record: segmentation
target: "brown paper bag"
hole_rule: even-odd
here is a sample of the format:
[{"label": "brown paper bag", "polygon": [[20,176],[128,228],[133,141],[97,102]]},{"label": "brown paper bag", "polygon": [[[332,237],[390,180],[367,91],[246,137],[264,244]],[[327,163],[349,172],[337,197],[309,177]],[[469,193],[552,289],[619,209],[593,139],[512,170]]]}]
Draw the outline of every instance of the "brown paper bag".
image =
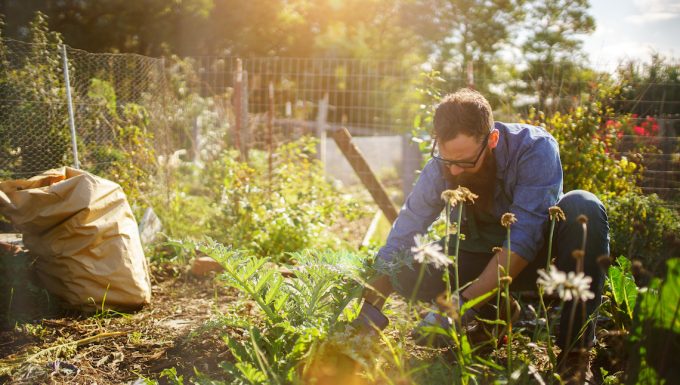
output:
[{"label": "brown paper bag", "polygon": [[147,264],[140,241],[137,224],[122,188],[118,184],[77,169],[65,167],[48,171],[27,180],[14,180],[0,183],[0,213],[6,216],[23,235],[24,244],[33,254],[39,257],[36,262],[37,274],[46,289],[63,300],[71,307],[88,310],[101,307],[103,303],[106,308],[121,310],[136,309],[150,302],[151,290]]}]

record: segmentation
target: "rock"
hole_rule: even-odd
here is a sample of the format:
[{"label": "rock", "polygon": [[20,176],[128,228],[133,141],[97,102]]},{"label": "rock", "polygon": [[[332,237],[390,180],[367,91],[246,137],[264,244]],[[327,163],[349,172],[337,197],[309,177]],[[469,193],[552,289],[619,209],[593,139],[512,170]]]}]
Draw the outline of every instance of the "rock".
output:
[{"label": "rock", "polygon": [[162,225],[159,218],[151,207],[148,207],[145,212],[141,221],[139,227],[140,238],[143,245],[147,245],[155,241],[157,236],[162,230]]},{"label": "rock", "polygon": [[216,261],[210,257],[206,256],[202,256],[195,259],[194,260],[190,270],[191,274],[197,277],[202,277],[206,276],[209,272],[219,272],[223,270],[223,267]]}]

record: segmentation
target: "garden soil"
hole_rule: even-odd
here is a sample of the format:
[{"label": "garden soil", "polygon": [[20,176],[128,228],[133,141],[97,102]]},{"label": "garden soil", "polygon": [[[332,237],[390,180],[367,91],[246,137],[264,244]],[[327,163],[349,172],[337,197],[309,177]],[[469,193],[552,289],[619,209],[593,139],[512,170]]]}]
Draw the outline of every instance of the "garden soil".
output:
[{"label": "garden soil", "polygon": [[[236,292],[226,288],[211,277],[197,279],[171,265],[163,267],[156,265],[152,268],[153,288],[153,303],[134,314],[124,314],[109,312],[88,317],[69,314],[52,314],[46,317],[37,317],[35,322],[18,326],[6,323],[0,333],[0,383],[15,384],[100,384],[142,383],[141,377],[156,378],[165,369],[176,368],[178,375],[194,376],[194,368],[214,378],[220,378],[224,374],[216,365],[231,358],[220,336],[229,332],[210,322],[232,311],[247,312],[253,308],[249,303],[236,301]],[[13,372],[10,376],[1,372],[11,367]]]}]

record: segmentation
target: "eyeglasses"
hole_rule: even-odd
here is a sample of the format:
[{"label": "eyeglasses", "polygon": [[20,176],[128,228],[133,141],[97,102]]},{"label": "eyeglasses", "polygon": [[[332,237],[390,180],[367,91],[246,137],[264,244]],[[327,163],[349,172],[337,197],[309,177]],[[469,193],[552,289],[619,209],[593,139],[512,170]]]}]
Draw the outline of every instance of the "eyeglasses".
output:
[{"label": "eyeglasses", "polygon": [[438,162],[446,167],[457,166],[461,168],[474,168],[481,157],[488,143],[490,132],[485,136],[479,152],[474,160],[475,161],[458,161],[445,159],[439,156],[439,152],[436,139],[434,140],[430,155],[434,159]]}]

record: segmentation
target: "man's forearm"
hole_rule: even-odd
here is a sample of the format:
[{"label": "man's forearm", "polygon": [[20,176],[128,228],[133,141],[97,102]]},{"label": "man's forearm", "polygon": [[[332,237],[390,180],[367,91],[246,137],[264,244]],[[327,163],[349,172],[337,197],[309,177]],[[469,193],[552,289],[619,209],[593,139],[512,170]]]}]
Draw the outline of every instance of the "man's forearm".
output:
[{"label": "man's forearm", "polygon": [[[507,261],[508,257],[507,250],[503,249],[493,256],[479,277],[462,292],[463,297],[470,299],[478,297],[498,287],[498,272],[499,266],[504,267],[500,274],[501,278],[505,275],[503,272],[507,265]],[[513,252],[510,257],[510,261],[509,272],[511,277],[515,277],[529,264],[526,260],[517,254]]]}]

